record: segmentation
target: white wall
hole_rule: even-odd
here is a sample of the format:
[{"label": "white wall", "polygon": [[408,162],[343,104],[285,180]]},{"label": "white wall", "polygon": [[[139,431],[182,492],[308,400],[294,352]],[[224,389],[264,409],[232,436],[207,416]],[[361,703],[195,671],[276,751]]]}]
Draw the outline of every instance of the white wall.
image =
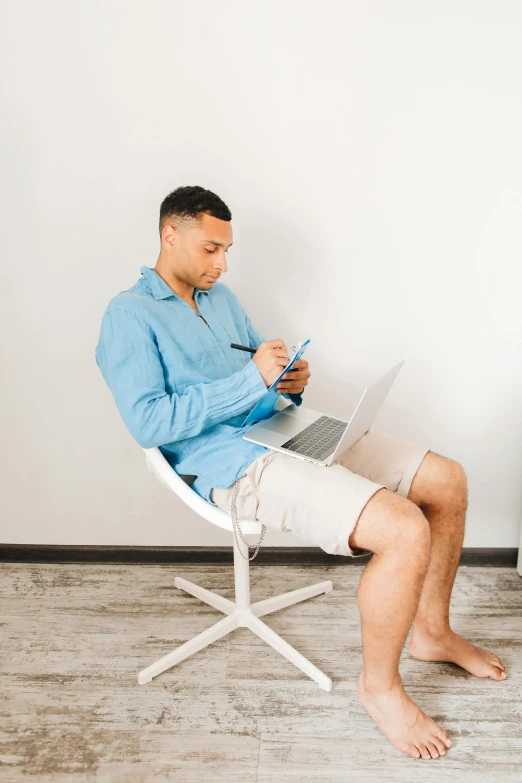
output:
[{"label": "white wall", "polygon": [[[305,402],[342,417],[371,377],[405,355],[408,359],[374,426],[420,442],[463,463],[469,477],[470,499],[465,546],[516,546],[522,509],[521,316],[520,304],[522,139],[522,8],[518,0],[394,0],[379,2],[278,0],[91,2],[4,2],[1,27],[4,74],[3,162],[2,411],[2,543],[58,544],[227,545],[231,537],[192,515],[146,471],[141,449],[126,430],[93,358],[100,320],[109,298],[138,280],[140,265],[154,266],[159,248],[157,221],[161,199],[180,184],[198,184],[218,192],[233,212],[234,245],[226,278],[266,338],[313,339],[307,355],[313,373]],[[266,545],[304,545],[300,539],[268,533]]]}]

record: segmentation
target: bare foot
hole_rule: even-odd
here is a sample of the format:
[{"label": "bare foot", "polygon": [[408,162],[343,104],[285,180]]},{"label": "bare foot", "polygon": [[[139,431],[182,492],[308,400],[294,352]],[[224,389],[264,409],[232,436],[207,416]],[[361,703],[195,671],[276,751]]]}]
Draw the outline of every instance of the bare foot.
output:
[{"label": "bare foot", "polygon": [[380,689],[377,691],[366,686],[364,667],[357,680],[356,691],[359,700],[384,734],[396,748],[416,758],[430,759],[445,755],[446,749],[452,745],[452,741],[445,730],[441,728],[428,716],[420,708],[406,693],[399,675],[396,684],[387,690]]},{"label": "bare foot", "polygon": [[502,680],[506,678],[505,668],[498,657],[490,651],[472,644],[450,629],[441,635],[431,635],[423,629],[413,629],[410,641],[409,650],[413,657],[425,661],[446,661],[455,663],[477,677],[490,677],[497,680]]}]

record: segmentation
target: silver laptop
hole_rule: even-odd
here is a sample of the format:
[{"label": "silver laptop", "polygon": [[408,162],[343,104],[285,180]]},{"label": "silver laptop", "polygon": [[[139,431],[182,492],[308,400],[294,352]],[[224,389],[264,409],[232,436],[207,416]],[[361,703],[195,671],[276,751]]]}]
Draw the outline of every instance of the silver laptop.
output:
[{"label": "silver laptop", "polygon": [[307,407],[291,404],[270,417],[257,423],[242,437],[246,440],[289,454],[298,458],[329,466],[340,452],[351,447],[370,429],[385,399],[405,360],[404,358],[365,389],[349,421],[333,418]]}]

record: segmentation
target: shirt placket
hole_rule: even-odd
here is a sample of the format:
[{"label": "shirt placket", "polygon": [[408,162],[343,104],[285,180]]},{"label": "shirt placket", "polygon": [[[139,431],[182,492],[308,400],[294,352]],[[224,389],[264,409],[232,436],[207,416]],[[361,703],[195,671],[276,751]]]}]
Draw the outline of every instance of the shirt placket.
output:
[{"label": "shirt placket", "polygon": [[214,313],[210,304],[206,298],[202,303],[205,314],[201,312],[201,306],[198,302],[198,310],[197,314],[203,322],[207,325],[214,337],[221,351],[222,356],[229,367],[234,371],[240,369],[234,361],[232,354],[233,350],[232,348],[227,349],[229,346],[228,336],[220,323],[214,319]]}]

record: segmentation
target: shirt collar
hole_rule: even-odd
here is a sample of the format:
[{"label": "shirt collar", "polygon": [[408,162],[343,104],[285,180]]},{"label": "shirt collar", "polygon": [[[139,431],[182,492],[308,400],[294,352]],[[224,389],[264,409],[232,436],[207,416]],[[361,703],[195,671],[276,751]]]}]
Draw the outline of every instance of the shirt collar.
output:
[{"label": "shirt collar", "polygon": [[[152,295],[156,300],[165,299],[172,296],[181,299],[160,276],[156,272],[155,270],[146,266],[141,266],[140,271],[141,273],[147,281],[150,287]],[[194,299],[197,300],[197,296],[201,293],[208,294],[210,291],[196,288],[194,290]]]}]

